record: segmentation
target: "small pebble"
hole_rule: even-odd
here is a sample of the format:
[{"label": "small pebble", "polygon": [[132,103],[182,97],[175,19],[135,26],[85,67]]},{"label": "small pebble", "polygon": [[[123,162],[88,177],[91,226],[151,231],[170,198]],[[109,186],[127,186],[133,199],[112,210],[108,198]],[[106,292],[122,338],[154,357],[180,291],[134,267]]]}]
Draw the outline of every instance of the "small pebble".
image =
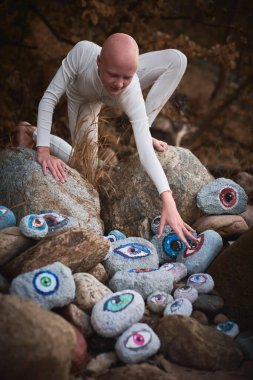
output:
[{"label": "small pebble", "polygon": [[115,353],[113,352],[109,352],[107,353],[102,353],[98,355],[94,358],[90,360],[86,367],[86,370],[93,372],[94,374],[98,374],[110,368],[111,366],[116,364],[118,360],[118,359]]},{"label": "small pebble", "polygon": [[219,323],[214,327],[219,331],[222,332],[229,336],[233,338],[237,336],[239,333],[239,327],[235,322],[231,321],[227,321]]},{"label": "small pebble", "polygon": [[15,226],[16,226],[16,218],[14,214],[11,210],[4,206],[0,205],[0,230],[8,227]]},{"label": "small pebble", "polygon": [[44,218],[35,214],[31,214],[26,216],[22,218],[19,224],[20,231],[24,236],[32,238],[38,240],[44,237],[48,234],[48,226]]},{"label": "small pebble", "polygon": [[155,291],[155,292],[149,295],[147,299],[147,305],[150,310],[155,313],[158,314],[162,313],[167,304],[173,302],[174,299],[173,298],[171,295],[161,291]]},{"label": "small pebble", "polygon": [[214,318],[213,322],[215,323],[213,324],[216,324],[228,321],[229,319],[226,315],[222,313],[218,313]]},{"label": "small pebble", "polygon": [[112,242],[118,241],[121,240],[128,238],[127,237],[125,234],[118,230],[114,230],[110,231],[107,235],[108,236],[104,236],[104,238]]},{"label": "small pebble", "polygon": [[182,298],[188,299],[191,303],[195,302],[197,300],[198,296],[198,292],[194,287],[187,285],[184,286],[176,289],[174,293],[174,297],[175,299]]},{"label": "small pebble", "polygon": [[195,287],[199,293],[208,293],[212,291],[214,287],[214,282],[212,278],[209,274],[205,273],[197,273],[190,276],[187,281],[187,285],[189,285]]},{"label": "small pebble", "polygon": [[165,307],[163,315],[165,316],[168,315],[181,315],[190,316],[192,313],[192,303],[187,299],[183,298],[179,298],[169,304]]},{"label": "small pebble", "polygon": [[208,314],[214,315],[221,310],[224,306],[224,302],[222,298],[218,295],[208,294],[199,294],[199,295],[198,299],[194,302],[194,308],[202,311]]},{"label": "small pebble", "polygon": [[194,310],[192,313],[191,317],[195,319],[200,323],[204,325],[209,325],[209,322],[207,317],[203,312],[198,310]]}]

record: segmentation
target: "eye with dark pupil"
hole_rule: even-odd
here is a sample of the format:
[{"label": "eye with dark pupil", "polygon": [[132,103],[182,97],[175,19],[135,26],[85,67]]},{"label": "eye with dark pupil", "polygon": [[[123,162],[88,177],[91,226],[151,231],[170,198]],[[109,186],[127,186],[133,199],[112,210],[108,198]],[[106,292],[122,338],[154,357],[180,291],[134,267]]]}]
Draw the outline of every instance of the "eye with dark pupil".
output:
[{"label": "eye with dark pupil", "polygon": [[184,286],[180,289],[185,290],[187,290],[191,287],[189,286]]},{"label": "eye with dark pupil", "polygon": [[224,197],[226,202],[231,202],[229,201],[233,200],[233,194],[231,192],[227,192],[229,193],[226,193]]},{"label": "eye with dark pupil", "polygon": [[34,221],[36,225],[41,225],[41,223],[40,219],[37,219],[37,217]]},{"label": "eye with dark pupil", "polygon": [[49,227],[54,226],[56,223],[56,218],[52,217],[54,216],[48,216],[48,215],[44,217]]},{"label": "eye with dark pupil", "polygon": [[112,303],[117,304],[121,302],[121,300],[120,296],[116,296],[112,299]]},{"label": "eye with dark pupil", "polygon": [[192,242],[191,245],[191,249],[193,249],[197,248],[198,243],[196,242]]},{"label": "eye with dark pupil", "polygon": [[160,295],[158,295],[154,298],[158,301],[160,301],[162,298],[162,296]]},{"label": "eye with dark pupil", "polygon": [[182,247],[181,241],[177,240],[175,240],[171,242],[171,249],[174,251],[179,251],[183,248]]},{"label": "eye with dark pupil", "polygon": [[131,247],[130,250],[131,253],[135,253],[136,251],[137,250],[133,247]]}]

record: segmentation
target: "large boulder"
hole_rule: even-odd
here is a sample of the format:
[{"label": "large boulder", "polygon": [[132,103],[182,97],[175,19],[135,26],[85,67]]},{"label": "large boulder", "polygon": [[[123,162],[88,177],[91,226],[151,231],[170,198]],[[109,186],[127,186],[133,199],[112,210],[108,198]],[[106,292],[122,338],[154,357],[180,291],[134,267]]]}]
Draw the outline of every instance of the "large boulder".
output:
[{"label": "large boulder", "polygon": [[0,152],[0,203],[10,208],[16,205],[15,210],[15,215],[18,222],[26,215],[35,213],[39,210],[46,209],[50,209],[62,214],[76,218],[79,222],[80,226],[94,231],[100,234],[103,234],[103,224],[100,218],[100,207],[98,193],[90,183],[81,177],[77,171],[67,166],[66,172],[67,178],[67,182],[63,184],[56,181],[48,171],[47,177],[43,175],[41,167],[36,161],[35,155],[35,151],[23,148],[14,148]]},{"label": "large boulder", "polygon": [[37,244],[21,254],[9,262],[3,267],[2,272],[10,278],[13,278],[22,273],[31,271],[58,261],[67,266],[74,272],[85,272],[90,270],[103,260],[108,252],[110,243],[102,237],[98,236],[94,233],[81,228],[72,228],[72,229],[54,234],[44,238]]},{"label": "large boulder", "polygon": [[[134,155],[114,168],[110,175],[111,182],[106,175],[101,182],[101,201],[102,217],[105,224],[106,230],[118,229],[130,236],[140,236],[148,239],[150,236],[149,223],[155,216],[161,214],[161,201],[159,195],[155,186],[141,165],[138,155]],[[170,146],[166,152],[157,154],[170,184],[178,210],[185,222],[190,224],[196,220],[200,215],[201,211],[197,208],[196,201],[196,197],[201,188],[208,183],[214,180],[207,170],[195,156],[187,149]]]},{"label": "large boulder", "polygon": [[18,380],[22,379],[29,380],[53,380],[58,379],[65,380],[69,380],[71,365],[72,355],[76,345],[76,335],[71,325],[61,317],[51,312],[44,310],[33,301],[19,298],[15,296],[4,295],[0,295],[0,306],[1,310],[0,317],[0,366],[1,380]]},{"label": "large boulder", "polygon": [[253,331],[252,319],[253,313],[253,278],[252,274],[253,262],[253,256],[252,252],[253,242],[253,227],[252,227],[230,246],[227,248],[216,258],[208,269],[207,272],[211,274],[215,282],[216,289],[218,290],[224,301],[224,311],[229,318],[237,323],[241,329],[249,330]]}]

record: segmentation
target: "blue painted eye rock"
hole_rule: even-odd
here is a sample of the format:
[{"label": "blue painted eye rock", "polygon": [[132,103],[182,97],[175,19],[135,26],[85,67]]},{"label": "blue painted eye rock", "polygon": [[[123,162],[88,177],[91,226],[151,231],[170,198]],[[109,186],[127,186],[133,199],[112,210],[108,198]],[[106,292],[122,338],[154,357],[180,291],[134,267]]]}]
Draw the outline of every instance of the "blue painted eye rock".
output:
[{"label": "blue painted eye rock", "polygon": [[248,197],[244,189],[239,185],[233,181],[229,179],[223,178],[219,178],[213,181],[202,187],[197,196],[197,206],[205,213],[210,215],[212,214],[216,215],[221,214],[240,214],[245,211],[247,207]]},{"label": "blue painted eye rock", "polygon": [[75,283],[70,269],[59,261],[52,264],[33,271],[22,274],[13,279],[10,288],[10,294],[11,294],[26,298],[30,298],[46,309],[51,309],[57,307],[61,307],[73,302],[75,295]]},{"label": "blue painted eye rock", "polygon": [[148,307],[153,313],[160,314],[162,313],[167,304],[173,302],[174,299],[173,298],[171,295],[164,292],[159,291],[155,291],[147,297],[147,305]]},{"label": "blue painted eye rock", "polygon": [[160,347],[160,341],[158,337],[154,332],[147,324],[141,323],[136,323],[125,331],[117,340],[115,347],[116,354],[122,362],[132,364],[140,362],[157,353]]},{"label": "blue painted eye rock", "polygon": [[48,235],[49,235],[55,232],[68,230],[69,229],[73,227],[79,227],[79,223],[75,218],[58,213],[56,211],[50,210],[40,210],[36,213],[39,217],[43,217],[47,224],[48,228]]},{"label": "blue painted eye rock", "polygon": [[48,234],[48,226],[44,218],[43,217],[36,214],[32,214],[24,217],[20,220],[19,227],[20,231],[24,236],[38,240],[44,237]]},{"label": "blue painted eye rock", "polygon": [[214,287],[214,282],[212,278],[209,274],[205,273],[197,273],[190,276],[187,281],[187,285],[194,287],[198,292],[199,293],[208,293],[212,291]]},{"label": "blue painted eye rock", "polygon": [[[161,215],[157,216],[152,220],[150,225],[152,233],[155,235],[158,234],[160,226],[160,216]],[[172,229],[171,228],[169,225],[165,225],[163,232],[165,234],[166,234],[170,233]]]},{"label": "blue painted eye rock", "polygon": [[192,310],[193,310],[192,304],[188,299],[184,298],[179,298],[169,304],[165,307],[163,315],[165,316],[170,315],[182,315],[189,316],[192,314]]},{"label": "blue painted eye rock", "polygon": [[11,210],[4,206],[0,205],[0,230],[6,228],[13,226],[16,226],[16,218],[14,214]]},{"label": "blue painted eye rock", "polygon": [[145,304],[141,295],[133,290],[127,289],[126,290],[114,293],[103,298],[103,299],[96,303],[92,310],[91,317],[91,323],[95,331],[100,335],[106,337],[114,337],[119,335],[133,324],[139,321],[143,317],[145,309]]},{"label": "blue painted eye rock", "polygon": [[188,274],[191,274],[200,272],[204,272],[221,250],[223,246],[223,241],[220,235],[215,231],[211,230],[207,230],[197,236],[197,241],[191,242],[190,244],[190,248],[185,248],[177,257],[177,262],[183,263],[187,268]]},{"label": "blue painted eye rock", "polygon": [[103,237],[111,242],[113,242],[125,239],[128,237],[120,231],[118,230],[113,230],[109,232],[107,236],[105,236]]},{"label": "blue painted eye rock", "polygon": [[187,268],[184,263],[174,262],[172,263],[166,263],[161,266],[160,269],[164,269],[170,272],[173,276],[173,282],[177,282],[187,276]]},{"label": "blue painted eye rock", "polygon": [[174,293],[174,298],[176,299],[180,298],[184,298],[188,300],[192,303],[193,303],[197,300],[198,296],[198,291],[194,287],[187,285],[186,285],[176,289]]},{"label": "blue painted eye rock", "polygon": [[155,268],[135,268],[137,269],[125,270],[121,270],[116,272],[111,279],[109,283],[109,287],[114,291],[118,291],[126,289],[132,289],[140,293],[145,300],[151,293],[157,290],[167,293],[171,293],[173,286],[173,276],[167,271],[163,269]]},{"label": "blue painted eye rock", "polygon": [[151,240],[151,242],[155,247],[156,248],[159,259],[159,264],[163,264],[167,262],[171,262],[176,261],[177,256],[182,252],[185,250],[186,246],[178,236],[176,233],[173,232],[168,234],[164,234],[160,237],[157,236],[159,235],[154,235]]},{"label": "blue painted eye rock", "polygon": [[239,333],[239,327],[235,322],[231,321],[227,321],[219,323],[215,326],[215,328],[216,330],[224,333],[229,336],[233,338],[237,336]]},{"label": "blue painted eye rock", "polygon": [[119,270],[126,270],[138,268],[151,268],[158,267],[158,256],[155,247],[148,241],[142,238],[134,237],[130,237],[125,239],[113,242],[112,242],[108,253],[103,263],[104,266],[107,272],[110,276]]}]

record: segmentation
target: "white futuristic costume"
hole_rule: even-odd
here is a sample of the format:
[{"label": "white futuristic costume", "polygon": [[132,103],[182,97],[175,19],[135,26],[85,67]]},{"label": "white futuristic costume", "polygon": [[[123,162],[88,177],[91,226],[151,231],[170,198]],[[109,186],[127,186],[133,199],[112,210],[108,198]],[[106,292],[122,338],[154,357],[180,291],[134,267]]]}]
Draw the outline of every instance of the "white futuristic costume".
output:
[{"label": "white futuristic costume", "polygon": [[[148,53],[140,55],[138,69],[130,84],[117,95],[113,96],[108,94],[103,85],[98,74],[97,57],[100,53],[101,47],[89,41],[81,41],[75,45],[62,62],[61,66],[52,80],[39,104],[37,130],[34,137],[37,142],[37,146],[50,146],[52,154],[68,162],[71,152],[71,146],[58,137],[50,134],[54,109],[61,96],[66,92],[68,103],[68,109],[69,127],[73,141],[82,138],[82,133],[86,127],[90,129],[90,137],[93,141],[97,141],[97,131],[98,117],[102,104],[121,109],[128,117],[133,129],[135,140],[141,163],[157,188],[159,194],[169,189],[169,185],[161,165],[154,151],[149,127],[178,85],[185,71],[187,63],[186,56],[179,51],[172,49]],[[152,85],[145,102],[141,90]],[[82,126],[77,136],[75,132],[76,124],[82,119]]]}]

